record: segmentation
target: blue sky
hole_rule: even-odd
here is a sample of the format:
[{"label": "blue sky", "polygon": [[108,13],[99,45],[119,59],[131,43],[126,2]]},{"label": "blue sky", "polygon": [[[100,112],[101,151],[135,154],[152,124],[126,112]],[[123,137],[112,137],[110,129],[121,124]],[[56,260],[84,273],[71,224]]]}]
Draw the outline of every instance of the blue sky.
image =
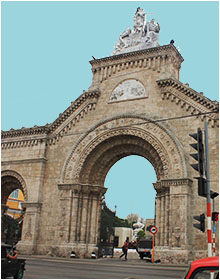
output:
[{"label": "blue sky", "polygon": [[[53,122],[65,109],[91,85],[92,77],[90,61],[92,57],[99,58],[106,57],[110,55],[119,36],[128,27],[133,28],[133,17],[138,6],[142,8],[149,14],[147,20],[154,18],[160,23],[159,45],[169,44],[170,40],[174,39],[176,47],[180,47],[180,52],[184,59],[180,74],[180,82],[189,83],[191,88],[199,92],[204,92],[204,95],[212,100],[218,100],[219,84],[219,6],[218,1],[169,1],[149,1],[81,2],[44,2],[17,2],[1,2],[2,32],[1,58],[2,62],[1,89],[1,124],[2,130],[16,129],[49,123]],[[154,199],[155,193],[151,184],[156,180],[153,168],[145,159],[133,156],[125,158],[116,163],[112,168],[107,176],[105,184],[109,189],[106,195],[106,202],[112,210],[117,204],[117,214],[124,218],[131,213],[139,213],[142,218],[153,217],[154,211]]]}]

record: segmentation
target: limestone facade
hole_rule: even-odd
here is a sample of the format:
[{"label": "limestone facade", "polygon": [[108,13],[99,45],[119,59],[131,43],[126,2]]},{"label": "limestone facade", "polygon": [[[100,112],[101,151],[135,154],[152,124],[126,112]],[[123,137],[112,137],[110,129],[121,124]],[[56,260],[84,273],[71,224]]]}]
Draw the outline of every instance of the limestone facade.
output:
[{"label": "limestone facade", "polygon": [[[66,109],[53,123],[44,126],[5,131],[2,132],[2,205],[6,204],[6,198],[13,189],[20,188],[24,193],[25,201],[23,205],[26,209],[22,235],[18,248],[22,253],[67,256],[74,250],[79,257],[86,257],[96,250],[99,237],[100,211],[100,204],[103,196],[107,190],[104,185],[105,177],[112,166],[123,157],[131,155],[139,155],[149,160],[155,169],[157,180],[154,184],[156,191],[156,225],[158,229],[156,240],[156,258],[160,258],[164,262],[186,262],[190,259],[207,255],[207,236],[193,227],[193,216],[206,212],[206,200],[198,196],[196,174],[190,165],[193,161],[189,154],[193,152],[189,144],[193,141],[189,134],[196,132],[198,127],[204,130],[204,120],[208,120],[211,189],[218,192],[218,153],[218,103],[207,98],[179,81],[180,68],[183,58],[173,44],[166,45],[90,61],[92,68],[93,79],[90,88]],[[193,117],[178,118],[191,115],[198,115]],[[132,87],[126,90],[126,84]],[[127,97],[123,98],[125,89]],[[218,197],[215,202],[218,207]]]}]

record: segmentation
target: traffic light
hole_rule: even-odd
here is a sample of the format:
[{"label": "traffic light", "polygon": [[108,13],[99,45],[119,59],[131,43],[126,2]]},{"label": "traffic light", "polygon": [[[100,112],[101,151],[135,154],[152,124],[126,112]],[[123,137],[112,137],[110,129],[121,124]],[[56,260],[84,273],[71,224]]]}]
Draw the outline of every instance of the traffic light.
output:
[{"label": "traffic light", "polygon": [[206,197],[207,195],[206,179],[205,179],[202,177],[195,177],[198,181],[198,195],[201,196]]},{"label": "traffic light", "polygon": [[212,212],[212,221],[214,221],[218,222],[219,220],[219,212]]},{"label": "traffic light", "polygon": [[194,216],[193,218],[198,221],[201,223],[199,224],[193,224],[194,227],[202,231],[203,232],[205,232],[205,214],[201,214],[200,216]]},{"label": "traffic light", "polygon": [[198,128],[197,131],[197,133],[192,134],[188,134],[197,141],[197,143],[189,144],[198,152],[190,155],[191,156],[199,163],[193,164],[190,165],[195,169],[195,170],[199,172],[200,177],[202,177],[204,172],[203,166],[204,158],[204,152],[203,141],[202,132],[200,128]]}]

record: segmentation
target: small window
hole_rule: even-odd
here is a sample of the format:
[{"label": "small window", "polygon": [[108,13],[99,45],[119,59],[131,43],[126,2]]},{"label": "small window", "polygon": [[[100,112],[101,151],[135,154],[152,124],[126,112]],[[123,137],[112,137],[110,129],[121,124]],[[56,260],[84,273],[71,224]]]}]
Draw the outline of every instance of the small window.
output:
[{"label": "small window", "polygon": [[17,189],[13,191],[10,196],[11,198],[18,199],[18,197],[19,189]]},{"label": "small window", "polygon": [[193,272],[193,273],[190,278],[197,279],[218,279],[219,277],[218,278],[219,272],[219,267],[206,268],[204,267],[205,268],[200,268]]}]

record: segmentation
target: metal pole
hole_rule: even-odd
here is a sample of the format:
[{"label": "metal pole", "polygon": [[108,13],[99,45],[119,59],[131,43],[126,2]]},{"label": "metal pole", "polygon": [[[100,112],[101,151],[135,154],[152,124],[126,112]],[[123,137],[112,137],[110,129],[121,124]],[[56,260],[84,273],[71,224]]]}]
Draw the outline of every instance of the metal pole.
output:
[{"label": "metal pole", "polygon": [[208,247],[208,257],[211,257],[212,255],[212,237],[211,220],[211,208],[210,189],[210,182],[209,163],[209,158],[208,139],[208,125],[206,120],[205,122],[205,142],[206,160],[206,178],[207,196],[207,229]]},{"label": "metal pole", "polygon": [[155,234],[153,234],[153,238],[152,251],[152,263],[154,263],[154,246],[155,238]]},{"label": "metal pole", "polygon": [[[215,221],[213,221],[213,228],[212,241],[213,255],[214,257],[215,255]],[[213,200],[213,212],[215,212],[215,206],[214,197]]]}]

